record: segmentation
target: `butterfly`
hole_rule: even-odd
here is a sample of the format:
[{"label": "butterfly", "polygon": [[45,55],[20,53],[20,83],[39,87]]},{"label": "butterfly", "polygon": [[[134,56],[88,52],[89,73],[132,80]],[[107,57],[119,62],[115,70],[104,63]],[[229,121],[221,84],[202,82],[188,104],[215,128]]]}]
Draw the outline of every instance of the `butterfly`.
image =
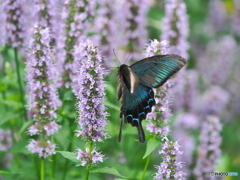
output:
[{"label": "butterfly", "polygon": [[[155,105],[154,92],[152,88],[157,88],[163,85],[168,79],[182,68],[186,64],[186,60],[181,57],[177,55],[158,55],[150,57],[141,60],[135,63],[130,66],[123,64],[119,67],[117,72],[118,80],[117,96],[118,100],[122,99],[121,106],[120,118],[124,119],[125,124],[130,123],[133,127],[137,127],[139,140],[141,143],[145,143],[145,135],[141,124],[142,120],[146,119],[147,114],[152,111],[152,107]],[[121,141],[122,127],[123,121],[122,119],[121,123],[118,140]]]}]

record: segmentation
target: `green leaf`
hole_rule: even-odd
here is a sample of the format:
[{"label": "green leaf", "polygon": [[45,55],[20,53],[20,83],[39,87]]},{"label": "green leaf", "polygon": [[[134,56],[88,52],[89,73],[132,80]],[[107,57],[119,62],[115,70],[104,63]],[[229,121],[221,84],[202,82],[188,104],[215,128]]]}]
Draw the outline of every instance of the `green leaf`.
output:
[{"label": "green leaf", "polygon": [[5,171],[0,171],[0,174],[23,174],[21,172],[17,172]]},{"label": "green leaf", "polygon": [[123,178],[127,178],[125,177],[119,173],[120,172],[116,169],[111,167],[104,167],[102,168],[94,168],[90,170],[90,173],[103,173],[115,175]]},{"label": "green leaf", "polygon": [[68,91],[64,93],[63,101],[64,100],[65,101],[69,101],[74,100],[74,97],[72,92],[70,91]]},{"label": "green leaf", "polygon": [[0,98],[0,103],[1,103],[8,106],[8,107],[18,109],[18,108],[22,108],[23,106],[21,102],[6,100],[1,100]]},{"label": "green leaf", "polygon": [[147,143],[146,150],[145,155],[144,153],[143,159],[144,159],[150,154],[158,147],[159,147],[159,146],[161,142],[159,139],[153,138],[151,139],[149,139]]},{"label": "green leaf", "polygon": [[26,122],[22,125],[22,126],[19,132],[21,135],[21,133],[26,131],[26,129],[35,121],[31,120]]},{"label": "green leaf", "polygon": [[13,174],[11,172],[7,171],[0,171],[0,174]]},{"label": "green leaf", "polygon": [[22,174],[20,172],[16,172],[4,171],[0,171],[0,174]]},{"label": "green leaf", "polygon": [[112,103],[108,102],[107,101],[106,105],[109,109],[110,108],[117,110],[118,112],[120,107]]},{"label": "green leaf", "polygon": [[6,113],[4,114],[0,117],[1,121],[0,120],[0,125],[2,125],[8,122],[8,121],[18,117],[20,117],[21,114],[19,113],[15,113],[9,112],[11,113]]},{"label": "green leaf", "polygon": [[80,161],[76,159],[76,153],[67,151],[56,151],[59,153],[64,157],[68,159],[76,165],[78,166],[82,163]]},{"label": "green leaf", "polygon": [[23,153],[24,154],[29,154],[31,153],[27,150],[26,146],[27,146],[29,142],[27,139],[23,139],[17,142],[13,143],[12,147],[8,150],[8,153],[15,154]]}]

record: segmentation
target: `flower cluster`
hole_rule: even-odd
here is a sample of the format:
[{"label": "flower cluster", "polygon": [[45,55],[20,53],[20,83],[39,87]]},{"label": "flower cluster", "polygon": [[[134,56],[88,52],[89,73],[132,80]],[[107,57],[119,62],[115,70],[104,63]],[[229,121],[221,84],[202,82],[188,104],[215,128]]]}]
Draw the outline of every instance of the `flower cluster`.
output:
[{"label": "flower cluster", "polygon": [[39,135],[43,133],[47,135],[48,136],[50,136],[56,133],[60,128],[60,126],[54,121],[45,122],[43,121],[37,121],[39,122],[35,122],[35,124],[31,125],[28,130],[28,134],[31,136],[35,135]]},{"label": "flower cluster", "polygon": [[9,130],[4,130],[0,129],[0,151],[6,151],[12,146],[12,142],[11,131]]},{"label": "flower cluster", "polygon": [[80,66],[78,74],[78,87],[79,89],[77,93],[77,97],[79,101],[78,106],[78,110],[79,114],[78,123],[81,129],[77,131],[77,136],[81,136],[82,139],[93,142],[98,141],[103,141],[104,138],[106,138],[106,133],[104,132],[104,128],[106,124],[106,116],[105,107],[103,103],[105,94],[104,88],[103,77],[102,59],[98,52],[97,46],[93,44],[89,41],[83,42],[85,43],[80,43],[78,47],[76,47],[74,55],[75,61],[79,63]]},{"label": "flower cluster", "polygon": [[57,92],[53,83],[55,75],[55,72],[53,63],[53,59],[49,43],[50,43],[50,36],[48,28],[42,28],[37,25],[36,24],[33,30],[34,36],[30,42],[30,50],[27,58],[28,58],[26,66],[27,75],[26,78],[28,83],[29,95],[28,97],[29,101],[28,105],[33,115],[33,118],[38,121],[44,120],[48,120],[48,121],[52,120],[57,117],[56,110],[61,104],[60,100],[58,99]]},{"label": "flower cluster", "polygon": [[187,51],[189,47],[188,42],[187,44],[188,30],[189,32],[188,25],[188,17],[186,11],[186,7],[185,3],[181,0],[165,0],[165,6],[166,14],[163,20],[162,31],[163,32],[161,38],[163,40],[165,40],[169,42],[171,46],[168,51],[172,54],[176,54],[186,58],[188,57]]},{"label": "flower cluster", "polygon": [[95,24],[94,28],[96,32],[99,32],[92,38],[94,38],[94,42],[101,47],[102,54],[106,59],[106,61],[104,61],[105,65],[109,67],[112,65],[113,67],[112,61],[109,60],[113,58],[113,53],[112,49],[115,49],[117,44],[120,42],[118,36],[115,36],[115,33],[119,31],[118,30],[116,24],[116,17],[115,13],[117,10],[116,2],[115,1],[107,0],[103,0],[99,3],[101,7],[99,7],[95,18]]},{"label": "flower cluster", "polygon": [[155,92],[155,97],[156,105],[152,108],[152,112],[147,115],[148,120],[149,118],[149,122],[147,125],[147,130],[152,133],[161,136],[167,136],[170,130],[168,125],[169,119],[171,115],[170,103],[171,101],[170,95],[167,93],[167,89],[169,88],[170,83],[168,82],[167,81],[164,85],[156,90],[154,90]]},{"label": "flower cluster", "polygon": [[100,161],[103,162],[103,156],[94,148],[92,151],[92,146],[94,142],[102,142],[108,135],[104,132],[106,123],[106,116],[105,107],[103,103],[105,94],[104,90],[105,86],[103,81],[103,77],[102,58],[98,51],[98,47],[92,43],[88,40],[81,43],[75,48],[74,57],[76,62],[78,62],[78,87],[77,96],[78,102],[77,106],[79,115],[78,120],[79,130],[77,130],[76,136],[86,141],[90,144],[90,148],[86,148],[86,152],[81,151],[83,150],[78,149],[78,153],[77,157],[81,162],[83,166],[91,167],[91,165],[95,164]]},{"label": "flower cluster", "polygon": [[45,142],[40,140],[34,141],[36,140],[31,139],[30,144],[27,146],[29,151],[33,152],[31,153],[36,153],[41,157],[45,158],[53,154],[55,154],[55,150],[56,146],[55,144],[51,144],[51,142],[49,140]]},{"label": "flower cluster", "polygon": [[150,43],[151,44],[147,44],[146,51],[145,50],[145,55],[146,57],[150,57],[156,55],[164,55],[168,53],[168,51],[169,45],[167,41],[163,41],[159,42],[158,40],[154,39],[155,40],[151,40]]},{"label": "flower cluster", "polygon": [[166,179],[168,180],[173,179],[182,180],[186,179],[185,176],[186,174],[184,173],[180,170],[183,166],[182,162],[178,162],[177,159],[177,155],[181,154],[182,153],[179,149],[180,145],[179,146],[178,141],[174,142],[170,141],[165,137],[165,142],[161,151],[159,151],[159,154],[161,154],[164,156],[163,161],[160,165],[161,166],[157,166],[158,172],[155,174],[154,179],[159,180]]},{"label": "flower cluster", "polygon": [[138,59],[138,57],[146,42],[147,32],[145,26],[146,28],[146,15],[149,7],[146,0],[123,0],[125,1],[121,1],[121,3],[119,6],[121,10],[122,11],[118,11],[118,19],[121,19],[122,21],[119,28],[122,34],[120,35],[121,37],[121,45],[129,51],[129,50],[133,50],[132,55],[133,59]]},{"label": "flower cluster", "polygon": [[32,114],[33,118],[36,122],[28,128],[28,134],[32,136],[35,135],[44,135],[41,137],[45,137],[41,140],[36,141],[32,139],[27,147],[33,153],[38,153],[40,157],[46,157],[54,153],[55,145],[50,143],[50,141],[44,142],[48,138],[46,136],[52,135],[58,131],[60,127],[54,120],[57,118],[56,109],[62,104],[58,98],[57,92],[53,83],[54,82],[55,72],[51,53],[50,44],[50,38],[49,29],[36,24],[33,30],[33,37],[30,42],[30,50],[28,56],[26,68],[27,74],[26,78],[27,80],[29,93],[28,97],[29,101],[28,103],[28,107]]},{"label": "flower cluster", "polygon": [[[147,114],[147,118],[149,119],[149,123],[147,125],[147,130],[154,134],[158,134],[160,136],[166,136],[169,132],[168,122],[168,118],[171,116],[170,103],[171,99],[168,93],[167,92],[168,87],[169,89],[170,83],[166,82],[163,86],[157,89],[154,89],[156,105],[152,108],[152,112]],[[158,42],[160,41],[156,40],[151,41],[149,45],[147,45],[145,53],[146,58],[147,57],[157,55],[162,55],[167,54],[168,50],[168,43],[165,41]]]},{"label": "flower cluster", "polygon": [[231,69],[233,68],[236,56],[237,43],[236,42],[234,38],[230,36],[223,36],[222,38],[216,41],[212,41],[207,45],[205,54],[200,56],[198,63],[198,66],[202,75],[208,84],[219,85],[224,85],[228,80],[231,73]]},{"label": "flower cluster", "polygon": [[90,166],[97,164],[99,162],[103,162],[104,155],[103,155],[94,148],[90,153],[90,151],[87,147],[85,152],[80,149],[77,149],[77,159],[81,161],[81,165],[83,166],[87,165]]},{"label": "flower cluster", "polygon": [[206,31],[209,32],[209,35],[213,35],[214,36],[218,31],[225,30],[227,26],[226,25],[227,21],[226,23],[227,17],[227,13],[224,2],[217,0],[213,0],[209,2],[209,8],[208,17],[209,15],[208,21],[209,21],[207,26],[205,27],[207,28]]},{"label": "flower cluster", "polygon": [[220,87],[218,86],[211,86],[204,94],[202,98],[202,110],[204,114],[213,115],[219,115],[223,112],[226,107],[226,106],[229,101],[229,93]]},{"label": "flower cluster", "polygon": [[173,112],[181,112],[181,114],[177,116],[174,124],[172,132],[175,139],[179,139],[183,142],[181,147],[184,153],[177,156],[180,161],[184,161],[185,165],[183,168],[183,171],[188,174],[191,174],[189,167],[192,163],[192,154],[194,149],[195,141],[193,137],[189,135],[189,130],[195,130],[199,129],[199,122],[200,118],[198,113],[201,106],[198,99],[199,97],[199,92],[198,81],[199,75],[196,70],[186,70],[185,73],[182,73],[177,80],[177,84],[170,88],[170,93],[174,95]]},{"label": "flower cluster", "polygon": [[234,13],[231,18],[231,28],[233,32],[239,36],[240,34],[240,29],[238,25],[240,22],[240,4],[238,0],[234,0],[234,2],[236,9]]},{"label": "flower cluster", "polygon": [[197,70],[187,70],[183,73],[181,73],[181,76],[176,75],[175,80],[177,83],[171,88],[170,89],[170,93],[175,95],[174,96],[173,111],[176,112],[180,111],[184,109],[184,110],[192,113],[196,113],[198,111],[199,107],[199,103],[196,103],[196,99],[199,95],[200,91],[199,84],[199,74]]},{"label": "flower cluster", "polygon": [[76,68],[77,66],[73,56],[74,47],[80,40],[84,42],[84,37],[83,35],[88,28],[90,22],[86,20],[89,19],[93,16],[94,12],[95,4],[95,0],[91,1],[86,1],[80,0],[82,1],[72,0],[66,0],[62,9],[62,18],[60,22],[60,34],[57,40],[57,56],[59,60],[59,67],[60,73],[58,74],[64,78],[59,81],[63,81],[59,84],[65,86],[63,87],[69,88],[73,88],[73,92],[76,93],[76,87],[73,85],[77,84],[77,78],[76,76],[78,69]]},{"label": "flower cluster", "polygon": [[40,25],[44,27],[49,27],[50,25],[50,15],[48,11],[51,8],[47,7],[49,6],[48,0],[46,1],[39,0],[35,0],[33,5],[35,9],[35,10],[32,15],[33,19],[37,22],[39,22]]},{"label": "flower cluster", "polygon": [[27,24],[26,23],[26,10],[25,12],[24,6],[25,0],[7,0],[0,2],[0,17],[1,21],[0,30],[0,44],[4,44],[3,45],[7,44],[12,46],[15,47],[21,46],[23,42],[25,34]]},{"label": "flower cluster", "polygon": [[58,9],[62,8],[61,7],[61,2],[57,0],[46,0],[44,1],[40,0],[36,0],[33,2],[28,2],[28,5],[32,3],[33,7],[34,5],[35,11],[31,11],[32,20],[33,18],[32,22],[38,22],[41,26],[50,28],[51,36],[52,40],[51,43],[54,44],[59,35],[59,31],[60,29],[59,25],[60,17]]},{"label": "flower cluster", "polygon": [[221,138],[220,134],[221,128],[221,124],[218,117],[209,115],[206,120],[202,125],[202,129],[200,137],[200,144],[197,164],[195,168],[194,173],[198,178],[200,180],[209,179],[210,175],[210,171],[211,172],[215,170],[215,166],[219,160],[220,154],[221,154],[220,150]]}]

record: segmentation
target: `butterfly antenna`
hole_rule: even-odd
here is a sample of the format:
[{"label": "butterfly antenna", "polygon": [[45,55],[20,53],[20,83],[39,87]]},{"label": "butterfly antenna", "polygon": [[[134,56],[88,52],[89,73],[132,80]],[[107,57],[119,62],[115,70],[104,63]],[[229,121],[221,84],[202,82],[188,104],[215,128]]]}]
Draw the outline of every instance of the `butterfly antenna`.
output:
[{"label": "butterfly antenna", "polygon": [[120,130],[119,131],[118,142],[121,142],[122,132],[123,119],[122,121],[121,119]]},{"label": "butterfly antenna", "polygon": [[114,68],[116,67],[112,67],[106,68],[105,66],[105,71],[108,72],[109,72],[109,70],[114,74],[113,68]]},{"label": "butterfly antenna", "polygon": [[129,52],[127,57],[124,63],[125,64],[129,59],[131,52],[132,54],[133,49],[132,48]]},{"label": "butterfly antenna", "polygon": [[119,64],[120,66],[121,64],[121,63],[117,57],[115,51],[115,49],[113,49],[114,56],[115,56]]}]

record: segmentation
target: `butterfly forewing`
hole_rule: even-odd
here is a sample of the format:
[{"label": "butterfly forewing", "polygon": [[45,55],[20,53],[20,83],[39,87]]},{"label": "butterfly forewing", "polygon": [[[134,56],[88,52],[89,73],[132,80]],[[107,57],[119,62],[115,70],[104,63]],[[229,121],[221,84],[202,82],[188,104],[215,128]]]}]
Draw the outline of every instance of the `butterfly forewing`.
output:
[{"label": "butterfly forewing", "polygon": [[178,71],[186,64],[186,60],[176,55],[159,55],[147,58],[146,58],[137,62],[130,66],[132,70],[136,74],[139,79],[139,82],[147,87],[156,88],[162,85],[174,74]]}]

